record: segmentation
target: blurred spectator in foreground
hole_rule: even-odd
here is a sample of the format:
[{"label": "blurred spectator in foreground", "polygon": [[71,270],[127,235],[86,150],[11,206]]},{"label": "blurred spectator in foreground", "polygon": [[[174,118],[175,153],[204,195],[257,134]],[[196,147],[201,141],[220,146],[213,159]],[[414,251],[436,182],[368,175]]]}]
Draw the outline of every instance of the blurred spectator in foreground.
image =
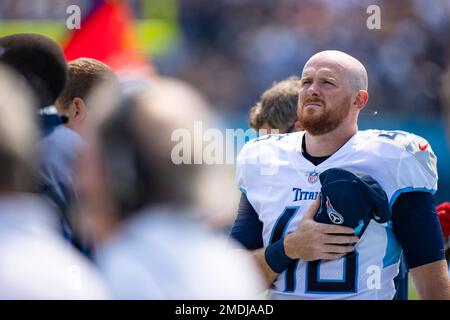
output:
[{"label": "blurred spectator in foreground", "polygon": [[80,144],[81,140],[75,132],[62,126],[64,119],[58,113],[54,105],[55,101],[63,89],[67,79],[67,63],[59,45],[48,37],[38,34],[15,34],[0,38],[0,45],[4,51],[0,58],[0,61],[14,68],[26,81],[32,90],[36,100],[33,106],[39,115],[41,134],[37,147],[39,150],[40,162],[39,183],[42,193],[60,215],[62,234],[77,246],[77,241],[72,234],[67,213],[73,198],[73,184],[72,165],[76,147]]},{"label": "blurred spectator in foreground", "polygon": [[46,201],[34,193],[39,188],[34,177],[38,168],[35,145],[38,135],[38,128],[33,104],[36,100],[29,88],[17,75],[0,66],[0,133],[0,250],[1,254],[0,265],[0,299],[100,299],[107,298],[107,292],[98,275],[88,261],[60,237],[57,217]]},{"label": "blurred spectator in foreground", "polygon": [[[235,205],[232,201],[238,199],[235,191],[234,176],[234,165],[227,162],[227,156],[233,154],[234,144],[228,145],[229,141],[220,129],[223,125],[216,114],[211,110],[209,102],[193,87],[188,83],[172,78],[160,77],[157,83],[159,96],[164,97],[164,106],[167,117],[175,118],[179,117],[189,119],[191,123],[187,129],[194,134],[190,145],[196,148],[202,145],[203,149],[202,168],[197,173],[192,185],[196,215],[210,227],[223,231],[228,234],[227,228],[231,225],[235,217]],[[177,137],[179,142],[185,142],[184,138],[175,135],[173,140],[175,144]],[[208,148],[212,146],[217,146],[217,155]],[[197,154],[197,161],[194,157],[191,162],[195,165],[201,155]],[[220,145],[221,138],[225,138],[225,145]],[[174,150],[181,144],[174,145]],[[222,157],[219,155],[223,149]],[[230,157],[233,161],[235,157]]]},{"label": "blurred spectator in foreground", "polygon": [[250,126],[261,134],[268,133],[279,133],[283,134],[302,130],[302,127],[297,118],[298,93],[300,88],[300,82],[298,77],[292,77],[277,83],[263,93],[259,102],[253,107],[250,109],[248,121]]},{"label": "blurred spectator in foreground", "polygon": [[[80,166],[82,175],[80,188],[85,196],[86,227],[103,241],[96,256],[97,261],[111,288],[115,298],[132,299],[230,299],[255,298],[261,291],[260,276],[247,256],[240,259],[230,256],[229,249],[235,247],[228,243],[227,238],[214,233],[201,224],[195,212],[196,191],[195,182],[203,167],[189,162],[202,154],[191,144],[186,145],[187,163],[174,164],[172,140],[175,134],[184,134],[188,140],[195,139],[193,132],[194,121],[201,119],[198,106],[180,107],[199,100],[194,97],[187,98],[176,84],[168,91],[167,84],[155,82],[151,90],[130,96],[98,126],[97,145],[90,148]],[[205,126],[210,119],[204,119]]]},{"label": "blurred spectator in foreground", "polygon": [[[80,148],[84,147],[85,141],[79,133],[81,125],[87,122],[87,111],[83,98],[89,94],[101,81],[114,80],[118,83],[110,69],[105,65],[89,59],[83,59],[71,63],[70,74],[68,74],[66,60],[58,44],[46,36],[35,34],[17,34],[0,38],[0,44],[4,51],[0,60],[17,70],[26,80],[36,97],[36,106],[40,116],[40,125],[42,136],[37,145],[40,157],[40,167],[39,178],[42,193],[60,215],[62,234],[76,247],[89,257],[90,249],[84,236],[80,231],[77,238],[74,232],[74,216],[70,213],[76,209],[78,198],[74,188],[75,177],[73,171],[74,162]],[[54,104],[62,92],[58,105],[65,116],[61,116]],[[112,97],[116,97],[119,90],[115,90]],[[67,126],[62,125],[68,120]]]},{"label": "blurred spectator in foreground", "polygon": [[1,62],[11,67],[23,77],[31,89],[36,99],[35,106],[39,114],[40,126],[43,138],[52,133],[63,121],[54,106],[55,100],[63,90],[67,77],[67,64],[64,56],[58,44],[47,36],[29,33],[22,34],[14,34],[0,38],[0,46],[2,50],[0,57]]}]

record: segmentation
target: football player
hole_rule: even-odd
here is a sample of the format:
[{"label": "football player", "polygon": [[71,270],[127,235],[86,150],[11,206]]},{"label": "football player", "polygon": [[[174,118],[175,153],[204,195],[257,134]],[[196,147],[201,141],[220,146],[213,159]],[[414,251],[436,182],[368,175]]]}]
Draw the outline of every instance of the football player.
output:
[{"label": "football player", "polygon": [[[240,207],[231,235],[249,249],[260,266],[270,287],[270,293],[275,298],[318,299],[391,299],[395,296],[394,278],[398,273],[402,250],[419,294],[424,299],[450,299],[450,286],[444,254],[443,240],[432,196],[437,187],[436,158],[428,142],[421,137],[402,131],[358,130],[357,122],[359,113],[368,102],[368,81],[366,69],[357,59],[340,51],[323,51],[311,57],[303,68],[299,98],[298,119],[306,131],[285,135],[268,135],[251,141],[244,146],[237,160],[237,182],[242,192]],[[372,220],[361,238],[356,237],[354,228],[319,223],[312,220],[319,205],[320,183],[318,177],[321,172],[334,167],[359,170],[374,178],[386,192],[393,213],[389,222],[381,223]],[[310,262],[320,260],[316,277],[311,276]],[[374,272],[378,275],[380,285],[373,287],[369,281]],[[349,268],[346,260],[348,252],[357,255]],[[336,261],[340,262],[340,268],[336,269]],[[354,285],[348,286],[350,280]]]},{"label": "football player", "polygon": [[[259,132],[259,134],[272,133],[286,133],[303,130],[302,129],[297,117],[298,93],[300,88],[300,82],[298,77],[291,77],[275,84],[263,93],[259,102],[254,106],[250,110],[248,119],[250,127]],[[275,129],[278,132],[270,132]]]}]

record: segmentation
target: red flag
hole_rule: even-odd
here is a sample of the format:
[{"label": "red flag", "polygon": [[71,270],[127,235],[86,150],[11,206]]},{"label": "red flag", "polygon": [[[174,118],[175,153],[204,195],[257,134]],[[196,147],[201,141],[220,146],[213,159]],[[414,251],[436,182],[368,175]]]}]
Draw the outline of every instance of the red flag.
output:
[{"label": "red flag", "polygon": [[68,61],[82,57],[94,58],[107,64],[115,71],[124,70],[133,70],[138,69],[150,75],[154,74],[148,59],[139,49],[139,44],[131,13],[125,1],[116,0],[116,1],[101,0],[97,2],[92,10],[81,23],[81,28],[76,30],[70,34],[63,45],[65,55]]}]

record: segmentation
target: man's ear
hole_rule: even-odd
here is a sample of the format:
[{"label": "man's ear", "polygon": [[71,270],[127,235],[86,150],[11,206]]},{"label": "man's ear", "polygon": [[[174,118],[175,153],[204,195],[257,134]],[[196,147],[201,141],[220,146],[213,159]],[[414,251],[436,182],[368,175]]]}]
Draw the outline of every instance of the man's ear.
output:
[{"label": "man's ear", "polygon": [[355,98],[354,102],[354,106],[361,111],[366,105],[368,101],[369,96],[367,91],[365,90],[359,90]]},{"label": "man's ear", "polygon": [[77,97],[73,99],[73,108],[72,112],[73,120],[75,123],[79,123],[83,121],[86,118],[87,114],[86,104],[85,104],[84,100],[78,97]]}]

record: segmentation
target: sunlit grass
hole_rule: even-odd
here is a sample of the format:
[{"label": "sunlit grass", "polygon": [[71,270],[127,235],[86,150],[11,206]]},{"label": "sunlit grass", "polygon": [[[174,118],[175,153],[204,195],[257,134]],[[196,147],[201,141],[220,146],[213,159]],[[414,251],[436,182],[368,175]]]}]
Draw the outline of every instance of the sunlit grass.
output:
[{"label": "sunlit grass", "polygon": [[419,300],[420,298],[415,287],[413,282],[410,276],[409,275],[408,289],[408,300]]}]

